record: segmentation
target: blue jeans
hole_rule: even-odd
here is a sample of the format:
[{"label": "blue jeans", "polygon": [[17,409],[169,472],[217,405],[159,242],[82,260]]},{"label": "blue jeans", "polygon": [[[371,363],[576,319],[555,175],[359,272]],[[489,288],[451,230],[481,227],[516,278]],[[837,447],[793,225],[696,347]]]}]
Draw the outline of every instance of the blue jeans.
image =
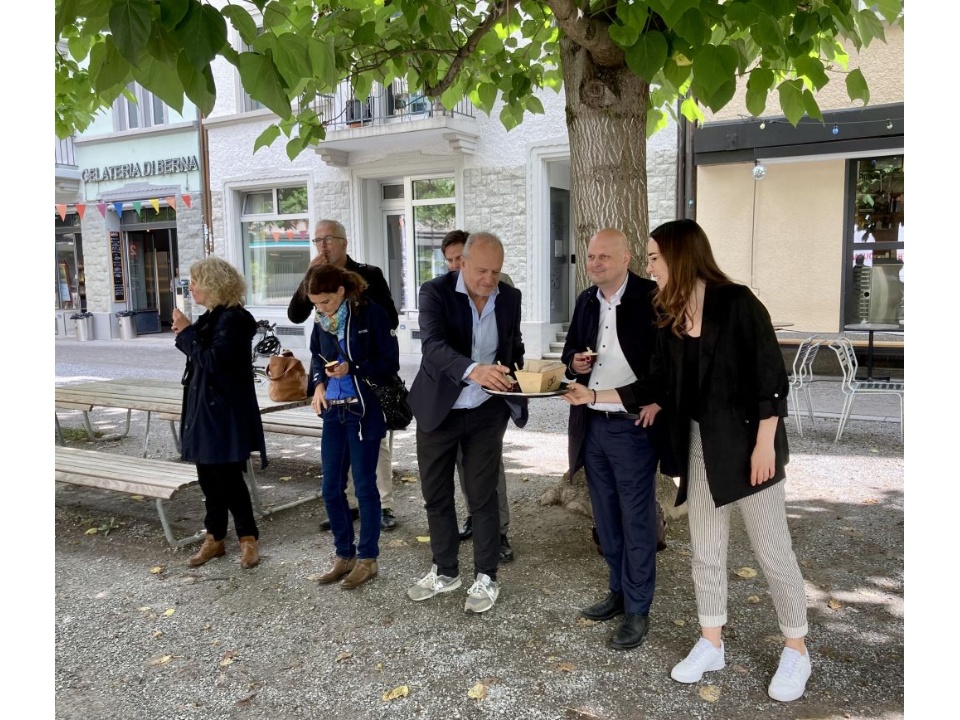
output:
[{"label": "blue jeans", "polygon": [[[374,559],[378,557],[381,513],[380,497],[376,483],[376,471],[381,437],[360,437],[360,404],[329,407],[323,414],[323,432],[321,441],[322,495],[330,523],[337,555],[347,559],[357,556],[361,559]],[[352,469],[355,490],[359,508],[360,528],[359,543],[355,545],[354,527],[345,492],[347,483],[348,469]]]}]

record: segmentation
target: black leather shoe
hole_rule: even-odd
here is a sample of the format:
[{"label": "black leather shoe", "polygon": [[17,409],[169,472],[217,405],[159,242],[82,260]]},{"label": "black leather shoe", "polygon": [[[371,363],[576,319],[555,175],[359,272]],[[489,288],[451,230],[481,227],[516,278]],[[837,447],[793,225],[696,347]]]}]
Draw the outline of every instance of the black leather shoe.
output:
[{"label": "black leather shoe", "polygon": [[580,614],[585,618],[594,621],[602,622],[610,619],[624,612],[624,602],[623,595],[613,592],[609,592],[607,596],[601,601],[595,604],[582,609]]},{"label": "black leather shoe", "polygon": [[[319,523],[319,527],[321,531],[331,531],[331,525],[328,517]],[[359,518],[359,508],[353,508],[350,510],[353,521],[357,521]]]},{"label": "black leather shoe", "polygon": [[501,533],[500,540],[500,553],[499,557],[501,563],[508,563],[514,561],[514,552],[509,542],[507,535]]},{"label": "black leather shoe", "polygon": [[615,632],[610,641],[610,645],[613,649],[626,650],[640,646],[644,641],[649,628],[648,616],[631,613],[626,613],[619,628]]},{"label": "black leather shoe", "polygon": [[395,529],[398,523],[394,517],[392,509],[388,508],[383,508],[382,511],[380,524],[383,531],[390,531]]},{"label": "black leather shoe", "polygon": [[459,538],[461,542],[466,540],[472,537],[473,532],[472,523],[472,516],[468,515],[465,520],[463,525],[459,530]]}]

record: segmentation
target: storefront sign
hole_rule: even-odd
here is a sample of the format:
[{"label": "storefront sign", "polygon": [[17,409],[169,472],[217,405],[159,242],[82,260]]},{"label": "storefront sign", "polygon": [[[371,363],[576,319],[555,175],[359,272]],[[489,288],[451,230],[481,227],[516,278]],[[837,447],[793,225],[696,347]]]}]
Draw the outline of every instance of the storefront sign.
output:
[{"label": "storefront sign", "polygon": [[112,230],[109,234],[111,261],[113,276],[113,282],[114,302],[121,302],[125,301],[125,293],[123,267],[123,261],[122,244],[120,232]]},{"label": "storefront sign", "polygon": [[81,174],[82,180],[86,182],[95,182],[125,179],[194,171],[199,171],[199,164],[196,156],[179,157],[153,160],[146,160],[141,163],[132,163],[84,169]]}]

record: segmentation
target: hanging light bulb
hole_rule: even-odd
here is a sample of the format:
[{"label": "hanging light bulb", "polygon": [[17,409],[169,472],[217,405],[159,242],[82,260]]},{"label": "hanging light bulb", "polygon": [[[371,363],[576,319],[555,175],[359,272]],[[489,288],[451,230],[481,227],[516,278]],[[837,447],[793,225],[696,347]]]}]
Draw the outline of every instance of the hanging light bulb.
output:
[{"label": "hanging light bulb", "polygon": [[760,130],[764,130],[766,127],[766,123],[765,121],[761,121],[760,125],[759,123],[759,128]]},{"label": "hanging light bulb", "polygon": [[890,130],[893,129],[893,124],[892,120],[888,119],[886,125],[886,129]]},{"label": "hanging light bulb", "polygon": [[840,131],[837,123],[834,123],[834,124],[831,131],[833,135],[838,135]]},{"label": "hanging light bulb", "polygon": [[760,160],[755,160],[755,165],[752,171],[753,176],[756,181],[762,180],[766,175],[766,169]]}]

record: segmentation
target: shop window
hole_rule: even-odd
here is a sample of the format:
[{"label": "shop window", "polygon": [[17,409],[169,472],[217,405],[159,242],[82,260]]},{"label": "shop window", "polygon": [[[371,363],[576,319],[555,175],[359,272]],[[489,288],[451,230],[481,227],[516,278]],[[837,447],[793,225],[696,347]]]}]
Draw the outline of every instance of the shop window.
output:
[{"label": "shop window", "polygon": [[64,221],[56,217],[55,232],[55,309],[64,310],[86,310],[86,292],[79,215],[69,213]]},{"label": "shop window", "polygon": [[903,325],[904,270],[904,155],[896,155],[850,160],[854,214],[847,244],[845,278],[844,324],[867,322]]},{"label": "shop window", "polygon": [[244,193],[241,200],[241,230],[247,286],[247,305],[286,306],[299,286],[310,260],[309,211],[306,184]]}]

